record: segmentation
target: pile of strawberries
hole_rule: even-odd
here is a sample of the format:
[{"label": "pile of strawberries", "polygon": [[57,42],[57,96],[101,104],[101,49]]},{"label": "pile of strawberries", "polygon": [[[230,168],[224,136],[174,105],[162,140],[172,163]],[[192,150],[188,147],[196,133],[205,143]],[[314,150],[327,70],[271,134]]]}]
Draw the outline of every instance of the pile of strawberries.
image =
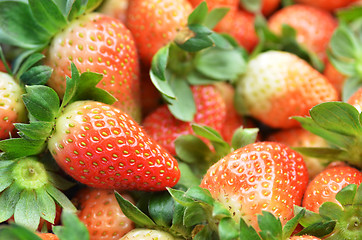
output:
[{"label": "pile of strawberries", "polygon": [[355,240],[362,239],[362,15],[362,2],[357,0],[254,0],[60,0],[0,1],[0,153],[0,239],[28,240],[53,239],[68,240],[153,239],[172,240],[176,239],[215,240],[253,239],[258,240],[338,239]]}]

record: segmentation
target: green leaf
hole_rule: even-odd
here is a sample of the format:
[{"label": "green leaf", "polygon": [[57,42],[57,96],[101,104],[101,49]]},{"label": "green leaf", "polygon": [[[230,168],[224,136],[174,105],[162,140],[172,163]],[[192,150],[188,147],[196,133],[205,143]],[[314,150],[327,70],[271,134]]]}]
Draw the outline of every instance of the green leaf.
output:
[{"label": "green leaf", "polygon": [[61,11],[58,7],[53,1],[45,0],[28,0],[29,2],[30,7],[32,11],[33,15],[39,24],[50,33],[53,35],[57,33],[68,24],[67,20],[66,19]]},{"label": "green leaf", "polygon": [[40,217],[44,219],[49,222],[54,224],[54,222],[56,214],[56,208],[55,203],[52,197],[42,188],[38,188],[37,190],[36,188],[36,202],[38,206],[39,210]]},{"label": "green leaf", "polygon": [[359,120],[359,113],[357,109],[351,105],[347,103],[339,102],[325,102],[315,106],[310,110],[310,114],[312,118],[317,124],[323,128],[333,132],[339,133],[348,136],[358,136],[361,132],[361,126]]},{"label": "green leaf", "polygon": [[301,218],[299,223],[304,227],[307,227],[312,225],[323,221],[323,219],[319,214],[306,209],[296,205],[294,207],[294,214],[295,216],[299,214],[301,211],[305,211],[303,218]]},{"label": "green leaf", "polygon": [[9,219],[14,213],[15,207],[19,200],[21,191],[17,185],[13,184],[12,185],[3,191],[0,196],[0,209],[2,209],[0,212],[0,222],[3,222]]},{"label": "green leaf", "polygon": [[175,141],[175,148],[177,156],[183,161],[189,163],[196,163],[200,162],[207,161],[213,153],[212,152],[208,146],[199,138],[193,135],[180,135]]},{"label": "green leaf", "polygon": [[20,80],[23,84],[28,85],[42,85],[46,84],[51,75],[53,71],[54,70],[50,67],[48,66],[44,66],[40,65],[42,66],[36,66],[28,70],[28,71],[21,75]]},{"label": "green leaf", "polygon": [[10,174],[6,174],[6,175],[2,172],[4,171],[0,171],[0,173],[1,173],[5,175],[0,175],[0,192],[4,191],[7,188],[12,184],[14,180],[10,177]]},{"label": "green leaf", "polygon": [[195,201],[192,199],[186,196],[185,192],[183,191],[170,188],[167,188],[168,191],[171,195],[175,201],[176,201],[183,206],[187,207],[193,205]]},{"label": "green leaf", "polygon": [[336,195],[335,197],[337,201],[341,203],[342,206],[351,205],[353,204],[357,191],[357,185],[355,184],[350,184],[340,190]]},{"label": "green leaf", "polygon": [[11,160],[23,157],[40,154],[44,149],[45,145],[45,141],[43,140],[31,140],[20,138],[10,138],[12,139],[7,139],[0,141],[0,148],[3,152],[1,153],[0,158],[2,160]]},{"label": "green leaf", "polygon": [[342,58],[353,59],[358,56],[361,50],[361,48],[358,42],[353,33],[346,25],[342,24],[340,24],[333,34],[330,41],[330,46],[332,50],[334,56],[338,58]]},{"label": "green leaf", "polygon": [[186,78],[189,84],[192,85],[202,85],[213,84],[216,82],[218,82],[219,81],[206,76],[195,70],[193,71],[192,71],[188,74],[187,74]]},{"label": "green leaf", "polygon": [[145,227],[151,227],[156,225],[155,222],[146,215],[130,202],[122,197],[119,193],[115,191],[115,196],[121,208],[123,213],[130,219],[138,225]]},{"label": "green leaf", "polygon": [[193,24],[195,25],[188,25],[189,29],[187,29],[182,32],[176,37],[174,41],[177,45],[180,48],[185,51],[190,52],[197,52],[199,51],[213,46],[214,44],[210,36],[213,32],[208,28],[202,25],[198,24]]},{"label": "green leaf", "polygon": [[204,21],[206,17],[208,12],[208,8],[206,2],[201,2],[193,11],[189,16],[188,19],[188,25],[197,24],[202,24]]},{"label": "green leaf", "polygon": [[61,12],[62,12],[63,16],[67,18],[69,14],[73,4],[76,1],[74,0],[65,0],[67,1],[61,0],[53,0],[53,1],[58,7]]},{"label": "green leaf", "polygon": [[220,7],[212,9],[206,17],[204,21],[204,25],[210,29],[213,29],[226,15],[229,11],[231,9],[227,8]]},{"label": "green leaf", "polygon": [[211,39],[214,43],[215,47],[220,48],[218,49],[231,50],[236,49],[240,51],[241,51],[243,58],[246,59],[246,57],[239,46],[237,42],[236,43],[236,45],[230,41],[235,41],[230,35],[215,33],[217,32],[213,32],[210,36]]},{"label": "green leaf", "polygon": [[339,58],[333,55],[333,51],[332,50],[328,50],[330,51],[327,51],[328,58],[331,63],[338,71],[339,72],[347,76],[353,76],[358,75],[356,71],[355,64],[355,60],[353,59]]},{"label": "green leaf", "polygon": [[296,234],[296,235],[300,236],[305,235],[310,235],[321,238],[331,233],[335,227],[336,226],[336,222],[334,221],[327,221],[325,222],[319,222],[311,225],[305,228]]},{"label": "green leaf", "polygon": [[181,176],[177,184],[178,186],[181,185],[186,187],[199,186],[201,182],[200,178],[195,175],[192,170],[189,164],[183,162],[179,162],[179,167],[181,174]]},{"label": "green leaf", "polygon": [[169,44],[157,51],[157,52],[153,57],[150,72],[150,78],[154,85],[159,91],[161,93],[172,99],[176,97],[168,82],[165,74],[168,61],[169,55],[170,44]]},{"label": "green leaf", "polygon": [[171,225],[173,217],[174,201],[173,199],[168,192],[164,191],[165,192],[160,192],[159,194],[155,195],[149,200],[148,209],[149,214],[154,222],[159,226],[169,227]]},{"label": "green leaf", "polygon": [[34,65],[41,60],[45,58],[45,55],[44,55],[40,53],[34,53],[32,54],[26,58],[25,58],[23,63],[19,66],[19,70],[16,73],[16,78],[20,78],[21,74],[22,75],[29,69]]},{"label": "green leaf", "polygon": [[283,233],[283,239],[288,239],[292,234],[302,218],[303,217],[304,217],[306,211],[305,209],[301,209],[296,215],[285,224],[282,231]]},{"label": "green leaf", "polygon": [[184,220],[184,215],[186,207],[183,206],[176,202],[175,202],[173,218],[172,222],[172,226],[170,228],[171,231],[181,232],[185,234],[186,235],[190,235],[192,230],[192,228],[188,228],[183,224]]},{"label": "green leaf", "polygon": [[362,78],[359,76],[350,76],[344,81],[342,89],[342,100],[346,102],[347,102],[352,95],[361,87],[362,87]]},{"label": "green leaf", "polygon": [[218,228],[220,239],[227,240],[232,240],[236,239],[239,235],[238,227],[236,222],[230,217],[226,217],[221,219],[219,224],[218,227]]},{"label": "green leaf", "polygon": [[277,218],[271,213],[266,211],[262,211],[262,215],[258,215],[258,223],[260,230],[261,228],[260,236],[264,239],[272,239],[272,237],[277,239],[282,237],[283,233],[282,232],[282,226],[281,221]]},{"label": "green leaf", "polygon": [[20,133],[18,133],[20,137],[32,140],[35,140],[44,139],[48,138],[52,130],[53,124],[50,122],[32,122],[28,124],[20,123],[18,123],[14,124],[17,130],[18,128],[19,132]]},{"label": "green leaf", "polygon": [[212,128],[207,126],[194,123],[193,122],[192,127],[194,133],[211,141],[218,142],[222,144],[227,144],[223,139],[221,135],[217,131]]},{"label": "green leaf", "polygon": [[65,179],[65,178],[58,174],[50,171],[47,171],[48,179],[50,183],[54,185],[54,187],[55,187],[61,190],[67,190],[71,187],[75,185],[75,182],[72,182]]},{"label": "green leaf", "polygon": [[342,207],[335,203],[331,202],[325,202],[320,206],[319,211],[319,213],[323,218],[332,220],[336,220],[340,219],[343,215],[343,211]]},{"label": "green leaf", "polygon": [[47,193],[65,210],[76,212],[76,209],[72,202],[71,202],[65,194],[56,188],[52,185],[51,184],[47,184],[45,190],[46,188]]},{"label": "green leaf", "polygon": [[354,201],[354,204],[359,205],[361,205],[362,203],[362,182],[358,187],[356,193]]},{"label": "green leaf", "polygon": [[291,149],[295,150],[303,155],[316,158],[325,159],[331,161],[339,161],[337,160],[343,161],[347,160],[349,157],[348,152],[344,150],[331,148],[327,148],[309,147],[294,147]]},{"label": "green leaf", "polygon": [[174,93],[175,93],[176,98],[174,99],[170,99],[168,106],[169,109],[175,118],[179,119],[179,120],[188,122],[192,121],[196,112],[196,107],[191,89],[187,82],[183,79],[176,78],[176,76],[174,76],[174,77],[170,83]]},{"label": "green leaf", "polygon": [[31,12],[28,4],[24,1],[1,1],[0,4],[0,42],[3,43],[28,49],[40,48],[45,46],[49,40],[52,35],[44,29],[35,19]]},{"label": "green leaf", "polygon": [[186,192],[186,196],[197,201],[200,201],[207,204],[212,205],[213,205],[214,201],[215,201],[208,190],[197,186],[196,187],[192,187],[187,190]]},{"label": "green leaf", "polygon": [[61,217],[62,225],[64,226],[54,226],[53,229],[54,233],[57,235],[60,240],[67,240],[71,239],[84,240],[90,240],[89,233],[86,226],[82,223],[74,213],[67,210],[63,210],[62,213]]},{"label": "green leaf", "polygon": [[41,238],[34,233],[34,232],[23,226],[12,224],[8,225],[2,224],[0,228],[0,239],[17,240],[41,240]]},{"label": "green leaf", "polygon": [[70,1],[74,2],[71,8],[71,10],[69,14],[68,15],[68,20],[70,21],[84,14],[89,13],[96,9],[102,2],[102,0],[86,0],[88,1],[82,0],[70,0]]},{"label": "green leaf", "polygon": [[206,215],[204,210],[201,205],[202,204],[196,203],[194,203],[189,206],[186,207],[184,215],[184,220],[183,224],[187,227],[190,227],[195,225],[200,224],[206,221],[207,219],[207,215]]},{"label": "green leaf", "polygon": [[23,225],[34,231],[37,229],[40,221],[40,215],[38,206],[35,193],[33,190],[24,190],[20,195],[18,202],[15,207],[14,215],[14,219],[16,223]]},{"label": "green leaf", "polygon": [[28,110],[30,114],[38,120],[48,122],[53,122],[58,112],[60,103],[59,98],[56,92],[51,88],[46,86],[37,85],[33,86],[27,86],[26,88],[27,94],[23,95],[23,99],[24,103]]},{"label": "green leaf", "polygon": [[246,239],[251,240],[262,240],[256,231],[252,226],[248,226],[242,217],[240,220],[240,240]]},{"label": "green leaf", "polygon": [[197,233],[193,238],[193,240],[198,240],[215,239],[212,235],[213,235],[213,232],[208,225],[205,225],[202,229],[202,230]]},{"label": "green leaf", "polygon": [[226,208],[223,204],[217,201],[214,201],[213,205],[213,209],[212,216],[217,218],[230,217],[231,217],[231,214],[229,210],[227,209]]},{"label": "green leaf", "polygon": [[262,5],[262,1],[260,0],[240,0],[241,4],[242,4],[243,8],[250,12],[256,13],[260,13]]},{"label": "green leaf", "polygon": [[258,128],[246,128],[240,127],[234,132],[231,143],[233,149],[238,149],[247,145],[255,142],[258,134],[259,130]]},{"label": "green leaf", "polygon": [[218,80],[224,80],[234,79],[240,75],[245,72],[246,66],[245,61],[243,57],[237,49],[229,50],[222,49],[218,48],[210,48],[203,51],[198,54],[195,60],[196,64],[196,69],[206,76]]}]

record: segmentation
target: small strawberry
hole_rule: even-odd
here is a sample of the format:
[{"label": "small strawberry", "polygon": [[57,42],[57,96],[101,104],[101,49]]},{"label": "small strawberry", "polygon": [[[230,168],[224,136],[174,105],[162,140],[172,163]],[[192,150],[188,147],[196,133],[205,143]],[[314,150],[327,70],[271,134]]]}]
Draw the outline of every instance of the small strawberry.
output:
[{"label": "small strawberry", "polygon": [[134,36],[138,51],[139,51],[140,57],[146,66],[150,66],[152,58],[159,49],[167,44],[174,39],[178,31],[187,25],[187,19],[192,10],[191,4],[186,0],[165,0],[161,1],[155,0],[133,0],[129,2],[127,14],[127,19],[126,24]]},{"label": "small strawberry", "polygon": [[183,238],[177,238],[166,232],[160,230],[144,229],[138,228],[131,231],[121,238],[118,240],[153,240],[157,239],[168,240],[180,240]]},{"label": "small strawberry", "polygon": [[[86,188],[80,190],[72,200],[78,208],[78,218],[84,223],[88,230],[90,235],[90,240],[104,240],[119,239],[134,228],[134,223],[124,215],[120,208],[112,190]],[[124,198],[132,202],[134,201],[131,196],[127,194],[121,194]]]},{"label": "small strawberry", "polygon": [[359,0],[335,0],[331,1],[325,0],[297,0],[294,2],[299,3],[309,5],[322,9],[329,11],[333,11],[338,9],[339,8],[346,7],[351,4],[358,1]]},{"label": "small strawberry", "polygon": [[59,238],[55,235],[52,233],[37,233],[38,236],[43,240],[59,240]]},{"label": "small strawberry", "polygon": [[317,55],[325,63],[327,59],[326,51],[331,37],[334,31],[337,26],[337,22],[333,15],[321,9],[306,5],[297,4],[295,5],[287,6],[274,13],[268,20],[268,24],[271,31],[277,34],[281,34],[283,24],[286,24],[292,27],[296,30],[296,40],[310,51]]},{"label": "small strawberry", "polygon": [[295,55],[290,53],[279,51],[269,51],[260,54],[249,61],[246,72],[240,79],[236,87],[236,103],[237,110],[241,113],[247,113],[269,126],[276,128],[288,128],[298,126],[297,122],[288,118],[294,116],[302,116],[307,114],[310,108],[319,103],[337,100],[337,92],[324,76],[314,69],[306,62]]},{"label": "small strawberry", "polygon": [[258,229],[257,222],[257,214],[261,214],[262,211],[269,211],[279,218],[284,225],[293,215],[293,205],[300,205],[308,180],[308,173],[304,162],[301,155],[280,143],[270,142],[261,142],[250,144],[231,153],[210,167],[203,179],[200,186],[209,190],[213,197],[228,208],[233,218],[237,220],[241,217],[249,224]]},{"label": "small strawberry", "polygon": [[191,126],[192,122],[208,126],[213,128],[219,132],[223,127],[226,115],[226,108],[224,100],[215,86],[209,85],[202,85],[191,87],[197,110],[193,121],[189,122],[186,122],[176,119],[169,110],[166,105],[161,106],[146,117],[143,123],[143,127],[148,134],[161,145],[169,151],[173,155],[175,155],[175,149],[174,142],[179,135],[192,134],[192,128]]},{"label": "small strawberry", "polygon": [[339,203],[335,198],[336,195],[341,189],[349,184],[354,184],[359,185],[362,181],[362,172],[355,168],[348,166],[339,166],[335,167],[328,168],[320,173],[308,184],[303,200],[302,206],[309,210],[313,211],[318,213],[320,206],[325,202],[330,202]]}]

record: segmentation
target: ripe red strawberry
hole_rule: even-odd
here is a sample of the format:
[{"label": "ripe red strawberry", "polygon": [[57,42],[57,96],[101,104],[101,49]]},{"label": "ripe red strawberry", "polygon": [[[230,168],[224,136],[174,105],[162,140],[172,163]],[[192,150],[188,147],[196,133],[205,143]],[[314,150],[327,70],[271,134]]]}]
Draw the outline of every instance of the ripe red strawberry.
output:
[{"label": "ripe red strawberry", "polygon": [[202,181],[200,186],[209,190],[212,196],[228,208],[235,219],[243,218],[247,224],[251,225],[256,229],[258,228],[257,221],[257,214],[261,214],[264,211],[269,211],[279,218],[283,224],[293,216],[293,205],[300,205],[308,180],[308,175],[306,167],[301,155],[291,149],[284,144],[272,142],[261,142],[252,144],[236,150],[219,161],[210,168]]},{"label": "ripe red strawberry", "polygon": [[[207,5],[209,10],[220,7],[225,7],[230,8],[231,11],[236,10],[238,9],[240,0],[206,0],[206,1]],[[189,0],[189,1],[192,5],[194,7],[198,6],[201,2],[205,1],[205,0]]]},{"label": "ripe red strawberry", "polygon": [[294,2],[313,6],[318,8],[327,10],[328,11],[333,11],[339,8],[345,7],[353,3],[359,1],[357,0],[335,0],[331,1],[325,0],[297,0]]},{"label": "ripe red strawberry", "polygon": [[262,3],[262,8],[261,10],[263,14],[268,16],[269,15],[273,13],[279,6],[281,2],[281,0],[263,0]]},{"label": "ripe red strawberry", "polygon": [[161,230],[146,229],[140,228],[136,228],[128,233],[119,240],[153,240],[157,239],[168,240],[181,240],[181,238],[177,238],[168,233]]},{"label": "ripe red strawberry", "polygon": [[104,1],[98,11],[106,15],[117,19],[124,23],[126,22],[126,18],[128,6],[130,1],[128,0],[106,0],[108,1]]},{"label": "ripe red strawberry", "polygon": [[56,90],[58,94],[62,96],[65,90],[65,77],[70,75],[70,61],[74,62],[77,67],[81,72],[90,71],[103,74],[103,79],[98,86],[108,91],[118,100],[114,105],[126,112],[138,121],[140,120],[140,116],[139,63],[133,38],[130,32],[119,20],[97,13],[92,13],[83,16],[69,24],[65,30],[55,36],[47,52],[46,62],[45,63],[54,69],[51,79],[48,80],[48,85]]},{"label": "ripe red strawberry", "polygon": [[[148,134],[161,145],[169,151],[173,156],[175,153],[175,149],[174,142],[178,136],[186,134],[192,134],[193,131],[191,126],[192,122],[184,122],[175,118],[169,110],[166,105],[163,105],[158,108],[152,113],[146,117],[143,123],[143,127]],[[196,123],[209,126],[220,132],[224,124],[226,113],[226,108],[224,100],[214,85],[202,85],[200,86],[193,86],[191,87],[196,106],[196,113],[193,122]]]},{"label": "ripe red strawberry", "polygon": [[37,233],[38,236],[43,240],[59,240],[59,238],[55,235],[52,233]]},{"label": "ripe red strawberry", "polygon": [[336,91],[325,77],[300,58],[290,53],[278,51],[269,51],[260,54],[249,61],[246,72],[239,81],[236,88],[236,92],[237,110],[249,114],[269,126],[277,128],[289,128],[294,126],[298,126],[298,122],[290,119],[290,117],[307,115],[310,108],[319,103],[330,101],[334,101],[338,99]]},{"label": "ripe red strawberry", "polygon": [[191,4],[186,0],[165,0],[161,1],[157,0],[134,0],[130,1],[127,13],[127,19],[126,24],[134,36],[141,60],[149,67],[154,54],[162,47],[174,39],[179,30],[186,26],[188,16],[192,10]]},{"label": "ripe red strawberry", "polygon": [[[134,223],[123,214],[112,190],[86,188],[80,190],[72,200],[77,207],[79,220],[84,223],[88,230],[90,235],[90,240],[106,240],[119,239],[134,228]],[[134,201],[130,195],[124,193],[122,196],[129,201],[134,202]]]},{"label": "ripe red strawberry", "polygon": [[[327,147],[328,145],[326,141],[322,138],[302,128],[294,128],[290,129],[287,129],[276,132],[268,136],[267,141],[273,141],[282,143],[290,147]],[[305,162],[307,167],[310,179],[314,178],[318,173],[322,171],[325,167],[326,162],[324,162],[320,159],[307,156],[303,155],[304,162]]]},{"label": "ripe red strawberry", "polygon": [[326,50],[330,39],[337,25],[337,21],[329,12],[306,5],[296,4],[281,9],[273,14],[268,21],[268,23],[270,30],[277,34],[281,34],[282,26],[283,24],[287,24],[294,28],[297,33],[296,40],[310,51],[314,52],[322,61],[326,62],[327,60]]},{"label": "ripe red strawberry", "polygon": [[13,133],[13,136],[16,132],[14,128],[14,123],[21,122],[25,121],[26,117],[26,111],[25,106],[21,100],[21,95],[24,93],[22,88],[19,85],[14,79],[13,77],[6,73],[0,71],[0,139],[4,139],[9,138]]},{"label": "ripe red strawberry", "polygon": [[338,204],[338,202],[335,198],[336,195],[341,189],[349,184],[355,184],[359,185],[362,181],[362,172],[355,168],[348,166],[338,166],[334,167],[328,168],[319,174],[309,183],[304,196],[302,206],[309,210],[319,213],[319,207],[325,202],[333,202]]},{"label": "ripe red strawberry", "polygon": [[57,118],[54,131],[48,142],[48,147],[57,163],[71,176],[78,181],[92,187],[103,188],[137,190],[163,190],[167,187],[173,187],[177,182],[180,175],[176,160],[150,138],[132,118],[118,109],[109,105],[94,101],[78,101],[66,107],[61,115]]}]

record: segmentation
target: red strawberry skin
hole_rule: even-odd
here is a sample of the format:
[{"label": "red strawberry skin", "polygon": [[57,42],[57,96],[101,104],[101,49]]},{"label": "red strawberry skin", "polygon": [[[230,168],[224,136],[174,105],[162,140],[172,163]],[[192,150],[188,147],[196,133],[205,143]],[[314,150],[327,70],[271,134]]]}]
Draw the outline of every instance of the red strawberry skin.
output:
[{"label": "red strawberry skin", "polygon": [[38,236],[43,240],[59,240],[59,239],[55,234],[51,233],[37,233]]},{"label": "red strawberry skin", "polygon": [[150,191],[165,190],[165,188],[174,186],[177,182],[180,176],[177,161],[145,133],[137,123],[127,114],[112,106],[93,101],[78,101],[67,106],[60,117],[56,119],[55,129],[48,143],[48,147],[57,163],[71,176],[78,181],[92,187],[125,190],[139,190]]},{"label": "red strawberry skin", "polygon": [[153,55],[162,47],[174,39],[179,30],[186,26],[188,16],[192,10],[191,4],[186,0],[133,0],[129,2],[127,14],[127,19],[126,24],[134,36],[138,51],[141,59],[146,66],[150,66]]},{"label": "red strawberry skin", "polygon": [[204,177],[200,186],[209,190],[214,198],[225,205],[236,219],[243,217],[246,222],[256,228],[258,228],[257,219],[257,214],[261,214],[263,210],[272,212],[276,216],[280,218],[283,224],[293,216],[293,205],[300,205],[302,197],[308,182],[308,173],[304,162],[301,155],[283,144],[272,142],[257,142],[236,150],[220,160],[210,168]]},{"label": "red strawberry skin", "polygon": [[336,195],[341,189],[349,184],[355,184],[358,186],[362,181],[362,172],[355,168],[348,166],[338,166],[334,167],[327,168],[319,174],[309,183],[305,193],[302,206],[311,211],[319,213],[319,207],[325,202],[333,202],[339,204],[335,197]]},{"label": "red strawberry skin", "polygon": [[26,118],[26,109],[21,99],[21,95],[24,93],[20,86],[15,81],[9,74],[0,71],[0,139],[4,139],[9,138],[11,134],[15,134],[15,129],[13,124],[15,123],[24,121]]},{"label": "red strawberry skin", "polygon": [[[143,126],[146,132],[161,145],[165,148],[172,154],[176,154],[175,149],[174,142],[178,136],[193,133],[191,122],[184,122],[175,118],[165,105],[158,108],[146,117],[143,123]],[[196,106],[196,113],[193,122],[211,127],[220,132],[224,124],[226,117],[226,107],[225,102],[222,96],[215,86],[209,85],[205,85],[201,86],[191,86]]]},{"label": "red strawberry skin", "polygon": [[78,19],[73,21],[66,29],[55,36],[48,50],[45,64],[53,68],[54,71],[47,84],[54,89],[62,97],[65,90],[65,77],[71,75],[70,66],[70,61],[74,63],[80,72],[90,71],[103,74],[103,79],[99,82],[97,86],[110,92],[117,100],[114,105],[132,116],[136,121],[140,121],[140,102],[139,63],[135,44],[131,33],[119,20],[97,13],[93,13],[82,16]]},{"label": "red strawberry skin", "polygon": [[[72,200],[72,202],[78,207],[78,217],[86,226],[89,232],[90,240],[108,240],[119,239],[134,228],[134,223],[124,215],[115,197],[113,190],[89,188],[85,188],[80,190]],[[121,193],[122,197],[134,203],[133,199],[129,194]]]},{"label": "red strawberry skin", "polygon": [[345,7],[355,2],[358,2],[358,0],[332,0],[334,1],[326,0],[297,0],[294,2],[299,3],[309,5],[326,10],[331,11],[335,10],[339,8]]}]

